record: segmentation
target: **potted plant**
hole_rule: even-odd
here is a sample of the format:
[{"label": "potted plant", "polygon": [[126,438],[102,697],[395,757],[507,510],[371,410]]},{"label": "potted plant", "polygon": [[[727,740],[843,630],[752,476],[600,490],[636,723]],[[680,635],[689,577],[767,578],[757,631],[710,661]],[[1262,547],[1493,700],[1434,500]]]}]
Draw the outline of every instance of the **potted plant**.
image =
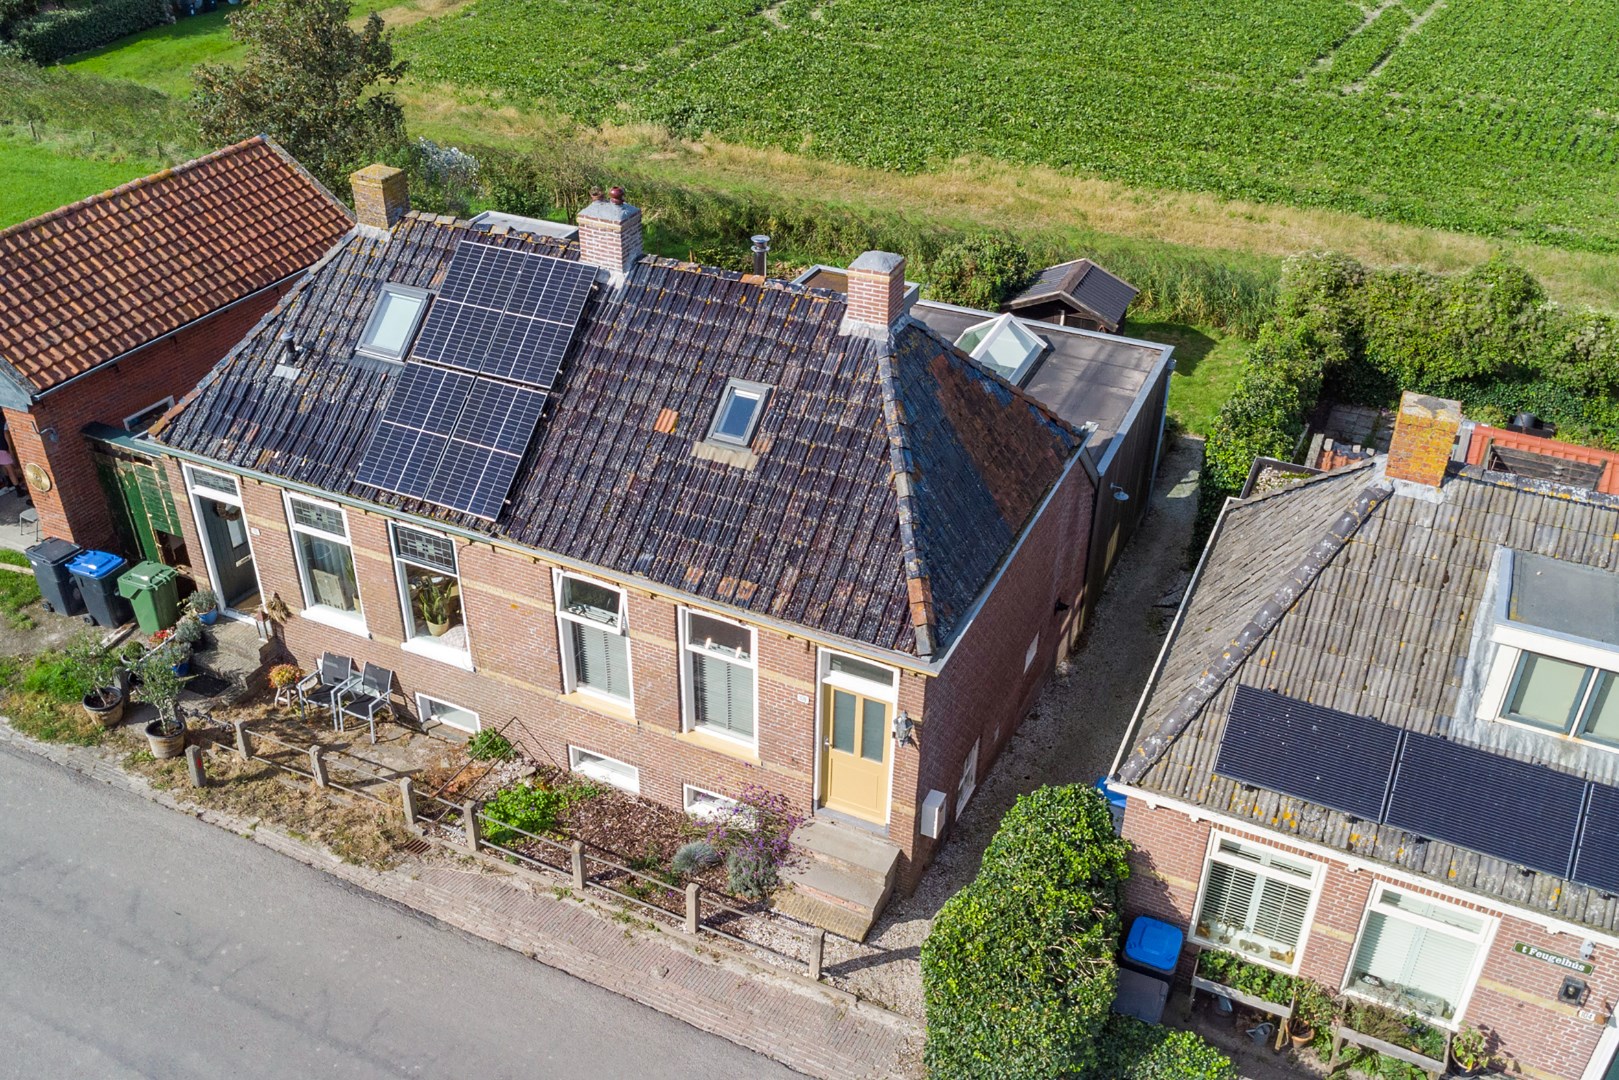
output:
[{"label": "potted plant", "polygon": [[435,637],[443,636],[448,630],[454,617],[455,597],[453,579],[446,577],[433,577],[423,583],[417,591],[417,603],[429,633]]},{"label": "potted plant", "polygon": [[[169,666],[177,677],[189,676],[192,651],[192,645],[170,637],[159,644],[148,656],[155,660],[160,660]],[[145,677],[143,672],[141,679]]]},{"label": "potted plant", "polygon": [[195,590],[187,602],[188,610],[198,618],[202,625],[207,626],[213,625],[219,617],[216,594],[209,587],[202,587]]},{"label": "potted plant", "polygon": [[1325,987],[1311,979],[1301,976],[1295,979],[1293,1013],[1289,1026],[1290,1039],[1296,1048],[1302,1048],[1312,1043],[1319,1032],[1329,1029],[1332,1024],[1335,1010],[1335,1003],[1331,994]]},{"label": "potted plant", "polygon": [[1475,1076],[1493,1066],[1493,1061],[1489,1046],[1489,1039],[1481,1029],[1463,1024],[1451,1038],[1450,1051],[1453,1066],[1456,1072],[1464,1076]]},{"label": "potted plant", "polygon": [[179,710],[179,699],[187,678],[177,672],[165,650],[175,646],[163,646],[151,653],[139,663],[139,694],[142,701],[153,706],[158,716],[144,727],[153,758],[164,759],[180,756],[184,752],[186,728],[184,719]]},{"label": "potted plant", "polygon": [[302,669],[292,663],[280,663],[271,667],[268,676],[269,684],[274,692],[274,700],[277,705],[291,705],[296,686],[305,674]]},{"label": "potted plant", "polygon": [[126,695],[122,683],[122,665],[119,655],[106,647],[93,636],[86,636],[68,646],[67,652],[84,684],[91,688],[83,695],[82,704],[87,715],[108,729],[121,721]]}]

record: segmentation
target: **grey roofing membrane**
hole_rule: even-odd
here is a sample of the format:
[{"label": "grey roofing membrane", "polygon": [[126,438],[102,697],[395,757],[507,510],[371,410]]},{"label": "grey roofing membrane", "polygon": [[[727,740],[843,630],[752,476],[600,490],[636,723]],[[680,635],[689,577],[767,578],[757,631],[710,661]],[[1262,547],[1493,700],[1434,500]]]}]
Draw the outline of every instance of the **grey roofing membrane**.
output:
[{"label": "grey roofing membrane", "polygon": [[[1475,719],[1470,704],[1479,675],[1474,639],[1477,619],[1498,586],[1493,574],[1502,547],[1603,575],[1607,586],[1619,568],[1619,498],[1527,481],[1469,466],[1453,472],[1432,500],[1397,491],[1373,503],[1351,530],[1340,525],[1367,493],[1387,488],[1381,459],[1324,474],[1227,508],[1150,686],[1122,773],[1138,772],[1137,786],[1250,823],[1256,829],[1297,837],[1551,916],[1612,932],[1619,929],[1619,896],[1451,844],[1436,841],[1215,774],[1235,688],[1246,685],[1379,721],[1414,733],[1439,737],[1611,786],[1619,775],[1619,756],[1551,735]],[[1613,608],[1605,592],[1567,606]],[[1300,570],[1318,567],[1298,588]],[[1511,815],[1502,815],[1499,828],[1513,829]]]},{"label": "grey roofing membrane", "polygon": [[1619,573],[1574,564],[1526,552],[1515,555],[1508,616],[1511,620],[1532,628],[1538,628],[1619,647]]}]

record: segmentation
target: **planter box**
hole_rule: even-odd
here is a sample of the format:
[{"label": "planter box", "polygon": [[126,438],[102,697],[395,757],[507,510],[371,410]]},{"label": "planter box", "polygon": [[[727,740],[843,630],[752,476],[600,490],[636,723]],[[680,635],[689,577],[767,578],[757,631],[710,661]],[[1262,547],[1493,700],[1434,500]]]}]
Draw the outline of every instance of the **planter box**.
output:
[{"label": "planter box", "polygon": [[1228,986],[1215,982],[1194,974],[1191,979],[1193,999],[1198,991],[1215,994],[1283,1020],[1289,1020],[1293,1014],[1292,1004],[1282,1004],[1245,994]]},{"label": "planter box", "polygon": [[[1350,1028],[1334,1026],[1332,1051],[1329,1063],[1329,1074],[1336,1069],[1342,1046],[1346,1043],[1389,1056],[1421,1069],[1435,1080],[1445,1075],[1447,1067],[1445,1062],[1358,1032]],[[1447,1057],[1449,1038],[1447,1034]]]}]

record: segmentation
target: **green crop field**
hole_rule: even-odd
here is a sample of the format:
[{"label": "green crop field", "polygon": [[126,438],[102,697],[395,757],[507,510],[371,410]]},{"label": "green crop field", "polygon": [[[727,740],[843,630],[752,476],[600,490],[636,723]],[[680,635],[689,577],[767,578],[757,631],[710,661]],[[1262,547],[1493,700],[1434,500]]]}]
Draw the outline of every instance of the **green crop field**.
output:
[{"label": "green crop field", "polygon": [[1228,197],[1339,209],[1414,224],[1594,251],[1619,250],[1619,0],[1386,0],[1364,6],[1342,0],[1119,3],[1115,0],[1002,0],[993,4],[947,4],[929,0],[626,0],[477,0],[474,4],[400,30],[400,44],[416,78],[471,86],[587,121],[652,121],[688,137],[703,134],[881,168],[921,170],[970,155],[1081,171],[1143,187],[1205,191]]}]

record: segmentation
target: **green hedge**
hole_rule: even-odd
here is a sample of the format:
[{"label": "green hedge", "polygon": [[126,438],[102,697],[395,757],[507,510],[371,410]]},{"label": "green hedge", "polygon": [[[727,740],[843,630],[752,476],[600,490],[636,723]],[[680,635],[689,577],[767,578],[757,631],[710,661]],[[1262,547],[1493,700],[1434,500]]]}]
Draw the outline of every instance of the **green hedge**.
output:
[{"label": "green hedge", "polygon": [[1103,1038],[1102,1057],[1093,1073],[1094,1080],[1238,1080],[1238,1074],[1230,1059],[1193,1032],[1155,1026],[1134,1018],[1115,1015],[1109,1017]]},{"label": "green hedge", "polygon": [[10,30],[11,37],[24,54],[37,63],[50,64],[74,54],[103,46],[121,38],[160,24],[174,21],[169,0],[100,0],[91,6],[48,11],[19,20]]},{"label": "green hedge", "polygon": [[933,1080],[1030,1080],[1089,1075],[1100,1063],[1100,1043],[1115,991],[1120,889],[1128,874],[1127,845],[1116,836],[1104,798],[1091,787],[1042,788],[1017,800],[985,853],[979,876],[941,908],[921,953],[927,1020],[926,1064]]}]

